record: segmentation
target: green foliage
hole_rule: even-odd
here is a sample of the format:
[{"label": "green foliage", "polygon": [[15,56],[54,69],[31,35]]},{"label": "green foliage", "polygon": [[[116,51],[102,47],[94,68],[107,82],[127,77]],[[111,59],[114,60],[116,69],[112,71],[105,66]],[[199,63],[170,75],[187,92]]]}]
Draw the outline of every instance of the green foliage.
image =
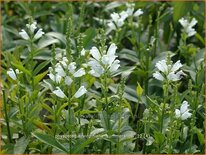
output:
[{"label": "green foliage", "polygon": [[[175,154],[183,153],[188,154],[204,154],[205,148],[204,133],[205,109],[204,105],[205,99],[204,85],[205,73],[204,65],[205,37],[205,16],[204,12],[205,6],[204,2],[162,2],[158,1],[152,2],[57,2],[32,2],[2,2],[2,34],[3,38],[1,62],[2,68],[2,85],[3,115],[1,128],[2,148],[1,154],[58,154],[62,153],[75,154],[148,154],[154,153]],[[184,27],[186,20],[188,25]],[[122,18],[118,22],[114,21]],[[39,37],[35,36],[39,32]],[[193,21],[193,25],[189,22]]]}]

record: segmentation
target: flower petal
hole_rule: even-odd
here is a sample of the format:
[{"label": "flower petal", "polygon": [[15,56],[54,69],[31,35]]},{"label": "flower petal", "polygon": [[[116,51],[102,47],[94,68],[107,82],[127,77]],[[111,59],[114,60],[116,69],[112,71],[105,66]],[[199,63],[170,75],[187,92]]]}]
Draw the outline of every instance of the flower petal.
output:
[{"label": "flower petal", "polygon": [[78,90],[74,95],[75,98],[78,98],[85,94],[87,91],[84,86],[81,86]]},{"label": "flower petal", "polygon": [[182,67],[182,63],[181,65],[180,60],[179,60],[172,66],[171,71],[171,72],[175,72],[181,68]]},{"label": "flower petal", "polygon": [[65,84],[69,86],[70,86],[73,81],[69,76],[66,76],[65,79]]},{"label": "flower petal", "polygon": [[61,98],[66,98],[66,96],[63,92],[59,87],[57,87],[55,88],[57,89],[52,92],[57,96]]},{"label": "flower petal", "polygon": [[42,38],[42,36],[44,33],[41,28],[36,32],[36,33],[34,37],[34,39],[39,39],[41,36]]},{"label": "flower petal", "polygon": [[153,77],[157,79],[158,80],[163,81],[164,80],[164,76],[163,78],[162,74],[159,73],[161,72],[155,71],[157,72],[153,73]]},{"label": "flower petal", "polygon": [[166,60],[160,60],[162,61],[158,61],[155,66],[161,71],[165,73],[168,72],[168,66],[166,62]]},{"label": "flower petal", "polygon": [[7,73],[11,79],[12,78],[14,80],[16,80],[17,79],[16,74],[12,68],[10,68],[7,72]]},{"label": "flower petal", "polygon": [[119,60],[115,60],[110,67],[109,71],[112,72],[116,71],[120,66],[120,61]]},{"label": "flower petal", "polygon": [[23,39],[28,40],[30,39],[29,35],[27,33],[23,28],[20,33],[19,31],[19,34]]},{"label": "flower petal", "polygon": [[82,68],[81,68],[72,75],[75,77],[80,77],[84,75],[85,75],[85,70]]},{"label": "flower petal", "polygon": [[90,53],[94,59],[95,58],[96,60],[100,60],[101,56],[100,52],[99,51],[96,47],[92,47],[92,50],[91,48]]}]

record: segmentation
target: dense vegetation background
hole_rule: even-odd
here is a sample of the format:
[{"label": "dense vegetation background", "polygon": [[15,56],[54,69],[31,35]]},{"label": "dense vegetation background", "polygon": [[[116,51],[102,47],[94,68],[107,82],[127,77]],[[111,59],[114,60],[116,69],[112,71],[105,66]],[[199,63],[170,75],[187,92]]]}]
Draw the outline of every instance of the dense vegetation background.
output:
[{"label": "dense vegetation background", "polygon": [[[3,116],[1,125],[2,147],[1,153],[130,153],[204,153],[204,120],[205,116],[204,109],[204,77],[205,23],[204,2],[117,2],[112,2],[3,2],[1,6],[2,12],[2,29],[3,43],[1,56],[2,72],[1,76],[3,104]],[[52,93],[56,86],[48,76],[49,67],[55,66],[58,60],[55,56],[65,52],[66,57],[76,63],[78,67],[82,67],[90,58],[89,52],[93,46],[107,50],[113,42],[117,47],[116,54],[120,63],[120,68],[99,78],[93,77],[87,73],[82,78],[75,80],[71,87],[67,88],[61,83],[65,90],[69,89],[76,92],[77,86],[87,83],[87,94],[71,101],[71,105],[65,100],[59,98]],[[153,77],[153,73],[157,70],[156,64],[163,59],[174,64],[179,59],[182,65],[182,70],[185,74],[180,81],[166,83]],[[124,20],[124,25],[116,29],[112,29],[108,25],[111,20],[111,13],[125,11],[131,6],[135,11],[140,9],[144,12],[136,18],[132,15]],[[37,22],[37,27],[42,29],[45,34],[31,45],[28,40],[22,39],[19,33],[29,23],[31,24],[33,20]],[[185,99],[189,104],[189,108],[192,116],[184,121],[173,118],[174,110],[179,108]],[[179,21],[182,17],[191,21],[193,17],[198,21],[194,26],[196,33],[192,36],[183,35],[183,27]],[[16,81],[8,76],[9,68],[17,69],[21,72]],[[77,137],[62,138],[61,135],[76,135]],[[87,51],[87,55],[82,56],[81,52],[83,48]],[[27,54],[33,50],[33,55]],[[122,137],[118,138],[121,132]]]}]

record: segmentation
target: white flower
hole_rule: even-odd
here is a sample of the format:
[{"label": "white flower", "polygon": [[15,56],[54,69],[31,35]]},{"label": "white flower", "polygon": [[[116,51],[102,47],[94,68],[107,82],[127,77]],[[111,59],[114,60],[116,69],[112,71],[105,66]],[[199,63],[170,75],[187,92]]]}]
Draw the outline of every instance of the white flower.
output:
[{"label": "white flower", "polygon": [[157,72],[153,73],[153,77],[157,79],[158,80],[163,81],[164,79],[164,77],[159,73],[161,72],[155,71]]},{"label": "white flower", "polygon": [[75,71],[76,67],[76,63],[74,62],[73,62],[69,64],[68,67],[69,72],[73,74]]},{"label": "white flower", "polygon": [[36,32],[35,36],[34,34],[34,39],[39,39],[41,36],[42,38],[42,36],[44,33],[41,28]]},{"label": "white flower", "polygon": [[48,74],[50,79],[53,81],[57,83],[60,83],[62,78],[63,77],[57,74],[55,75],[51,73]]},{"label": "white flower", "polygon": [[[14,80],[18,79],[17,78],[16,74],[19,74],[19,70],[17,69],[14,71],[11,67],[7,72],[7,73],[11,79],[12,78]],[[15,74],[15,72],[16,72],[16,73]]]},{"label": "white flower", "polygon": [[78,98],[85,94],[87,91],[84,86],[81,86],[74,95],[75,98]]},{"label": "white flower", "polygon": [[138,9],[134,14],[135,17],[138,17],[143,14],[143,11],[140,9]]},{"label": "white flower", "polygon": [[69,86],[69,84],[70,86],[73,81],[69,76],[68,76],[66,76],[65,79],[65,84]]},{"label": "white flower", "polygon": [[57,63],[55,67],[55,72],[60,76],[65,77],[66,75],[66,74],[60,63]]},{"label": "white flower", "polygon": [[109,71],[112,72],[116,71],[120,66],[119,62],[120,64],[120,61],[119,60],[115,60],[111,65]]},{"label": "white flower", "polygon": [[193,17],[190,23],[187,19],[182,18],[180,19],[179,20],[180,24],[182,25],[184,29],[183,28],[184,33],[185,31],[189,38],[190,37],[192,36],[195,35],[196,32],[194,28],[191,28],[197,24],[197,20],[194,18]]},{"label": "white flower", "polygon": [[33,34],[34,32],[37,27],[36,25],[38,24],[34,21],[30,26],[30,24],[26,24],[26,26]]},{"label": "white flower", "polygon": [[86,74],[84,69],[82,68],[81,68],[72,75],[75,77],[80,77]]},{"label": "white flower", "polygon": [[19,31],[19,34],[23,39],[28,40],[30,39],[29,35],[27,33],[23,28],[20,33]]},{"label": "white flower", "polygon": [[181,120],[185,120],[191,117],[192,114],[190,113],[188,108],[189,106],[187,101],[183,101],[182,105],[181,106],[179,111],[179,109],[175,109],[175,113],[177,118],[181,118]]},{"label": "white flower", "polygon": [[64,56],[60,62],[63,66],[63,67],[67,67],[68,59],[65,57]]},{"label": "white flower", "polygon": [[160,60],[162,61],[158,61],[155,66],[156,66],[156,68],[160,71],[155,71],[157,72],[153,73],[153,77],[157,79],[157,80],[164,81],[166,79],[168,79],[170,81],[178,81],[180,80],[182,75],[186,75],[185,74],[182,70],[178,71],[182,66],[182,64],[181,64],[179,59],[175,64],[171,65],[172,64],[167,64],[166,60]]},{"label": "white flower", "polygon": [[[89,60],[88,64],[91,68],[90,72],[88,73],[96,77],[100,77],[105,71],[105,69],[107,69],[111,72],[116,71],[120,66],[120,62],[119,60],[115,60],[117,56],[115,54],[117,47],[113,42],[105,53],[102,57],[99,51],[96,47],[93,47],[91,51],[90,52],[93,57],[94,58],[90,58],[90,62]],[[94,52],[95,51],[97,52]]]},{"label": "white flower", "polygon": [[120,14],[113,12],[111,15],[112,20],[108,23],[108,26],[112,29],[116,29],[116,27],[122,27],[124,24],[124,20],[128,17],[128,13],[126,11],[122,11]]},{"label": "white flower", "polygon": [[55,88],[57,89],[52,92],[57,96],[61,98],[66,98],[66,96],[63,92],[59,87],[57,87]]},{"label": "white flower", "polygon": [[85,56],[86,52],[87,51],[83,48],[80,53],[81,53],[81,56]]},{"label": "white flower", "polygon": [[97,60],[100,60],[101,56],[101,55],[99,51],[96,47],[92,47],[92,50],[91,48],[90,53],[93,57],[94,58]]}]

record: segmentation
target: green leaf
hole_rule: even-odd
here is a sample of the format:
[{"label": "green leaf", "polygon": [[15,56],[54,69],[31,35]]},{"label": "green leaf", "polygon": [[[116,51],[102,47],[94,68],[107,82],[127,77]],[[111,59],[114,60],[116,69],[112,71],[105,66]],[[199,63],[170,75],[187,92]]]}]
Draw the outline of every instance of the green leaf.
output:
[{"label": "green leaf", "polygon": [[44,37],[46,38],[42,38],[38,43],[38,47],[40,47],[37,49],[41,49],[50,45],[57,43],[59,43],[59,40],[57,39],[55,39],[51,37]]},{"label": "green leaf", "polygon": [[197,135],[198,139],[200,143],[200,144],[204,144],[204,135],[202,134],[200,129],[196,127],[194,127],[194,130]]},{"label": "green leaf", "polygon": [[46,61],[45,61],[41,63],[35,68],[33,72],[35,76],[37,74],[45,67],[50,63],[50,60]]},{"label": "green leaf", "polygon": [[87,29],[85,33],[86,37],[84,37],[83,42],[83,47],[85,48],[89,48],[93,38],[95,37],[96,33],[94,28],[90,28],[88,29]]},{"label": "green leaf", "polygon": [[173,6],[174,6],[173,17],[174,22],[177,22],[180,18],[184,16],[190,11],[191,11],[191,5],[190,3],[181,1],[182,2],[172,2]]},{"label": "green leaf", "polygon": [[195,37],[200,40],[200,41],[204,46],[205,42],[204,40],[200,35],[200,34],[196,32]]},{"label": "green leaf", "polygon": [[14,146],[14,154],[24,154],[25,151],[27,146],[29,143],[29,138],[21,137],[21,138],[17,140],[16,144]]},{"label": "green leaf", "polygon": [[75,144],[76,145],[72,148],[71,152],[74,154],[81,153],[80,151],[81,151],[91,143],[95,141],[96,137],[95,136],[90,138],[89,138],[83,142],[81,141],[83,140],[81,140]]},{"label": "green leaf", "polygon": [[136,89],[137,95],[138,97],[142,97],[141,96],[143,92],[143,90],[139,83],[138,84],[138,85]]},{"label": "green leaf", "polygon": [[60,40],[65,46],[66,44],[66,38],[63,34],[56,32],[50,32],[45,35],[50,36]]},{"label": "green leaf", "polygon": [[52,136],[50,135],[39,133],[32,133],[33,136],[36,137],[36,138],[44,143],[45,143],[58,149],[65,152],[66,153],[68,153],[67,148],[66,148],[58,141]]},{"label": "green leaf", "polygon": [[37,85],[44,77],[48,72],[49,71],[44,71],[46,72],[41,73],[34,77],[34,85]]},{"label": "green leaf", "polygon": [[30,71],[25,68],[21,63],[17,61],[18,62],[11,62],[12,65],[24,73],[30,76],[32,76]]},{"label": "green leaf", "polygon": [[154,136],[156,143],[160,144],[159,145],[163,144],[165,138],[164,135],[160,132],[154,131]]}]

